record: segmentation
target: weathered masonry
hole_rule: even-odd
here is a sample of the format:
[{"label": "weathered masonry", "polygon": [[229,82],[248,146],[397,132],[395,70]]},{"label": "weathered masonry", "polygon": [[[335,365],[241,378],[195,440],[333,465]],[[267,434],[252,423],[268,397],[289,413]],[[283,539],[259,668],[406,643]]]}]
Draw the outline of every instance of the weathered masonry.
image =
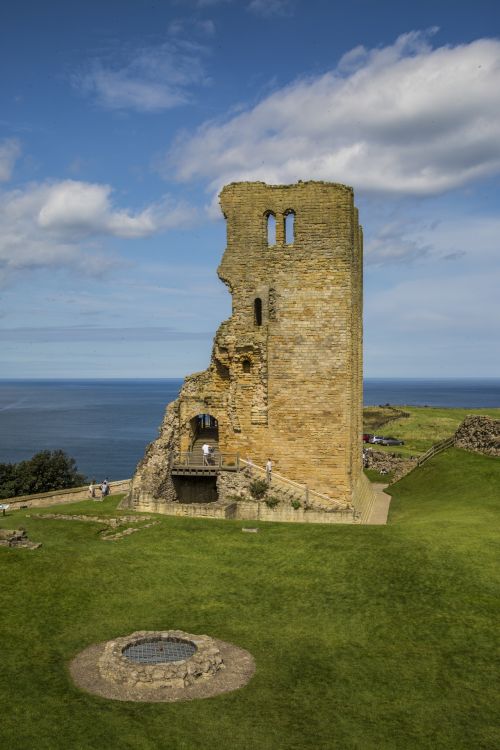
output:
[{"label": "weathered masonry", "polygon": [[221,472],[240,469],[245,460],[262,467],[270,457],[275,472],[333,500],[338,508],[353,507],[359,494],[367,493],[361,462],[362,402],[362,233],[351,187],[323,182],[300,182],[286,187],[244,182],[227,185],[220,194],[220,204],[227,223],[227,246],[217,274],[233,294],[232,316],[217,329],[209,369],[187,377],[178,399],[168,406],[158,439],[149,446],[133,480],[131,499],[136,507],[160,510],[164,504],[186,499],[185,480],[190,476],[192,500],[200,488],[194,482],[213,474],[213,488],[204,485],[202,501],[216,500],[215,479]]}]

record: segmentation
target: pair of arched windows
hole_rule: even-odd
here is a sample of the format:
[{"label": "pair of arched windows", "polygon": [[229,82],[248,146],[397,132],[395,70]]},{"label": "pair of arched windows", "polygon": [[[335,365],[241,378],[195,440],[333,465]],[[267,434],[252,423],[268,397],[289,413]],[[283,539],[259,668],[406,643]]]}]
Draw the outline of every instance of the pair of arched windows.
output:
[{"label": "pair of arched windows", "polygon": [[[295,217],[295,213],[292,209],[288,209],[281,217],[283,221],[283,230],[284,242],[288,245],[294,243]],[[273,246],[277,244],[276,222],[277,222],[276,216],[271,210],[265,213],[266,219],[267,242],[268,246]]]}]

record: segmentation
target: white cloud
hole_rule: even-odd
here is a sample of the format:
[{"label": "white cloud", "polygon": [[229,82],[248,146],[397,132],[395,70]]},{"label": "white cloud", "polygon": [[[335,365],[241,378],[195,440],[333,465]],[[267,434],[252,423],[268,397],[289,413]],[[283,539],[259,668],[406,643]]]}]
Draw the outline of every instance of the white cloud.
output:
[{"label": "white cloud", "polygon": [[[443,261],[471,265],[475,270],[488,268],[497,264],[500,257],[500,219],[494,216],[484,215],[476,216],[458,215],[454,216],[444,215],[437,221],[433,221],[431,216],[423,220],[410,215],[405,212],[396,219],[391,219],[373,230],[373,235],[365,237],[364,258],[366,266],[376,266],[425,260],[434,264]],[[446,282],[450,269],[441,267],[439,272]]]},{"label": "white cloud", "polygon": [[10,180],[15,163],[21,152],[20,142],[14,138],[9,139],[5,139],[0,142],[0,182],[5,182]]},{"label": "white cloud", "polygon": [[193,212],[188,206],[174,203],[168,196],[137,213],[115,208],[112,201],[112,190],[110,186],[69,180],[53,183],[31,184],[23,188],[2,193],[0,204],[0,277],[5,278],[13,273],[28,269],[51,267],[72,267],[90,275],[102,273],[117,261],[95,247],[96,240],[108,236],[130,239],[150,236],[163,230],[184,225],[193,218]]},{"label": "white cloud", "polygon": [[111,200],[112,189],[109,185],[95,184],[70,180],[66,180],[52,185],[39,186],[36,190],[40,204],[36,220],[39,228],[76,236],[86,236],[96,234],[107,234],[125,238],[134,238],[148,236],[161,230],[185,224],[193,216],[190,208],[182,204],[176,205],[167,197],[136,214],[113,208]]},{"label": "white cloud", "polygon": [[359,47],[344,56],[335,69],[319,77],[298,80],[268,96],[250,110],[231,116],[224,122],[206,122],[193,135],[180,138],[167,157],[166,168],[175,170],[179,180],[206,179],[213,190],[232,180],[262,180],[273,183],[289,183],[301,179],[329,180],[351,184],[358,190],[424,195],[437,194],[466,184],[475,179],[500,172],[500,40],[480,39],[469,44],[432,48],[429,39],[434,30],[428,33],[412,32],[399,37],[391,46],[370,50]]},{"label": "white cloud", "polygon": [[97,103],[106,109],[117,110],[128,109],[143,112],[158,112],[185,104],[190,101],[190,90],[192,86],[204,84],[207,80],[205,74],[202,59],[207,49],[198,44],[177,39],[172,39],[162,44],[135,50],[125,62],[105,62],[99,59],[91,62],[86,69],[73,76],[73,85],[84,94],[94,98]]},{"label": "white cloud", "polygon": [[168,28],[168,34],[171,36],[178,36],[186,33],[187,30],[191,31],[196,34],[207,37],[212,36],[215,32],[216,29],[215,24],[212,19],[201,19],[190,17],[176,18],[170,22]]},{"label": "white cloud", "polygon": [[263,17],[282,16],[288,15],[291,13],[293,4],[294,4],[293,0],[251,0],[247,7],[249,11]]},{"label": "white cloud", "polygon": [[405,262],[421,259],[430,253],[431,245],[427,242],[423,242],[421,237],[410,234],[408,226],[403,221],[397,220],[385,224],[378,230],[377,234],[366,243],[364,251],[364,256],[366,264],[384,264],[390,262]]}]

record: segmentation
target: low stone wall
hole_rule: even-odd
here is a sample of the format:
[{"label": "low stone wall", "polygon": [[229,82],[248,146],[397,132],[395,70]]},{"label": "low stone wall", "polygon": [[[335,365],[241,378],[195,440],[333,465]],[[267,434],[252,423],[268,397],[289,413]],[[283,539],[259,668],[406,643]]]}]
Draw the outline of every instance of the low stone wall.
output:
[{"label": "low stone wall", "polygon": [[[59,490],[55,491],[23,496],[17,496],[0,501],[5,504],[9,504],[12,511],[21,507],[47,507],[52,505],[67,504],[79,501],[85,499],[90,499],[88,495],[88,486]],[[129,491],[131,479],[110,482],[110,494],[116,494],[125,493]]]},{"label": "low stone wall", "polygon": [[258,502],[251,501],[227,502],[219,501],[214,503],[191,503],[163,502],[144,504],[135,507],[141,512],[145,511],[174,516],[214,518],[240,520],[256,520],[282,522],[317,523],[353,523],[354,517],[352,510],[340,511],[316,511],[312,509],[305,510],[301,508],[294,510],[291,505],[287,506],[280,504],[270,509],[264,501]]},{"label": "low stone wall", "polygon": [[493,456],[500,456],[500,421],[486,416],[469,415],[463,421],[455,433],[454,440],[454,446],[467,450]]},{"label": "low stone wall", "polygon": [[135,510],[143,512],[156,513],[165,515],[191,517],[222,518],[234,518],[234,507],[236,503],[231,503],[220,501],[209,503],[188,503],[166,502],[155,502],[143,503],[133,506]]},{"label": "low stone wall", "polygon": [[238,502],[234,504],[236,506],[234,518],[238,520],[255,520],[281,522],[334,524],[344,523],[345,524],[352,524],[354,519],[352,510],[340,511],[317,511],[310,509],[305,511],[302,507],[295,510],[290,506],[279,505],[274,508],[270,508],[263,502]]}]

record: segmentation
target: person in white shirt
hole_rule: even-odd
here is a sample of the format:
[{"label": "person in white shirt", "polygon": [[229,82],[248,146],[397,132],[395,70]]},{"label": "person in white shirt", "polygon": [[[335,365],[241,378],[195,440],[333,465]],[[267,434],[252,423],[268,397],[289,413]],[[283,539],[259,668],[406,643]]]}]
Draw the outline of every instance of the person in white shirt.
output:
[{"label": "person in white shirt", "polygon": [[206,443],[202,445],[203,461],[204,466],[209,464],[210,449],[209,445]]}]

